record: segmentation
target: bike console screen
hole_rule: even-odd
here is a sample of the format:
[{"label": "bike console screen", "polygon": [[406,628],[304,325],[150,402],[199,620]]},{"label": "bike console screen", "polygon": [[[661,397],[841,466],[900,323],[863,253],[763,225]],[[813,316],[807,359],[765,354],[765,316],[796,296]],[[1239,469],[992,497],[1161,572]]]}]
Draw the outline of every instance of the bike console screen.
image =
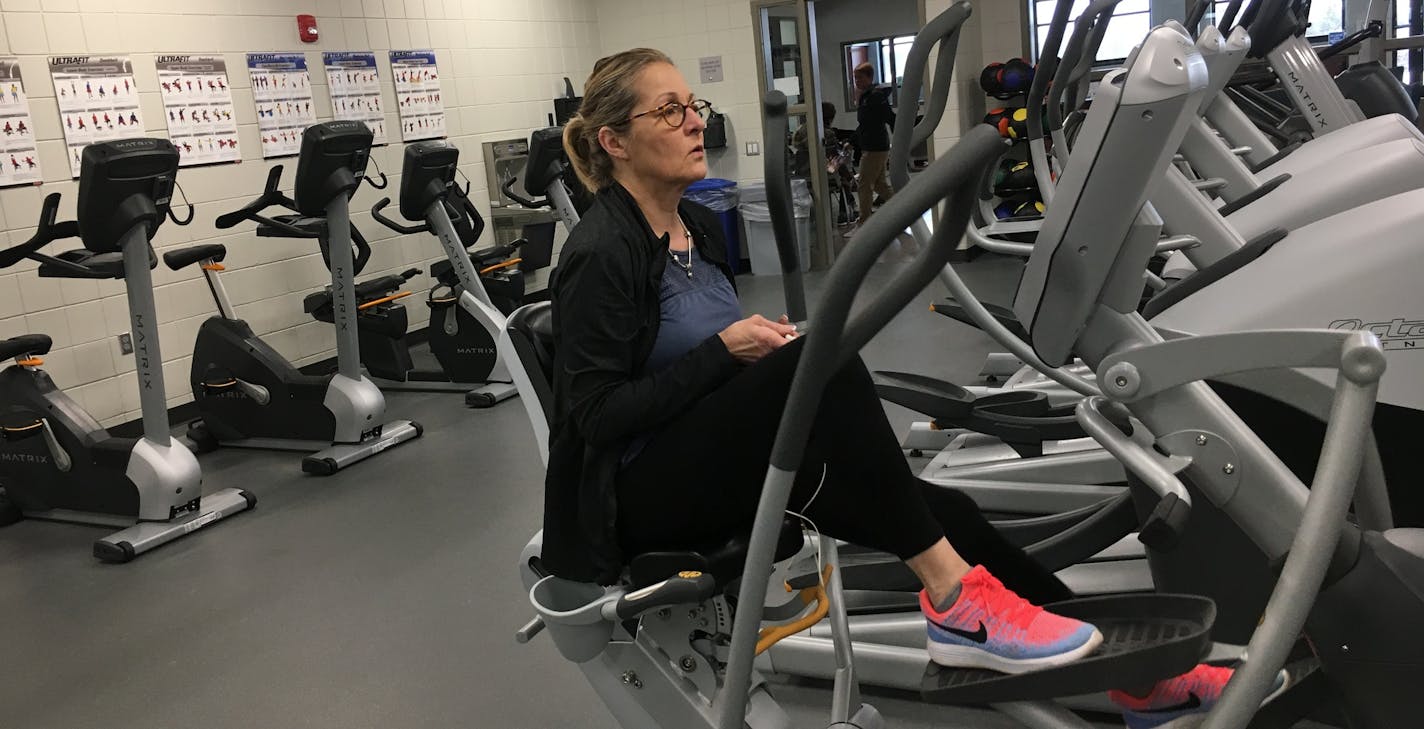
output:
[{"label": "bike console screen", "polygon": [[178,169],[179,153],[169,140],[156,138],[135,138],[92,144],[83,148],[77,209],[77,220],[82,240],[87,249],[96,252],[114,252],[120,250],[122,237],[139,222],[148,223],[147,234],[150,240],[168,213]]},{"label": "bike console screen", "polygon": [[344,193],[350,198],[364,176],[374,136],[364,123],[357,121],[334,121],[313,125],[305,130],[298,159],[293,196],[298,211],[303,215],[316,217],[324,215],[327,204],[337,196]]}]

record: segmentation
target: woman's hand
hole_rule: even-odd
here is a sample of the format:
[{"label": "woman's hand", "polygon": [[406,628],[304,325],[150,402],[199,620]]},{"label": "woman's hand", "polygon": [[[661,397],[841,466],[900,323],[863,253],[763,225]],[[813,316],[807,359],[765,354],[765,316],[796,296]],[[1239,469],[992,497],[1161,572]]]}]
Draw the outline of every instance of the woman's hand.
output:
[{"label": "woman's hand", "polygon": [[786,317],[782,316],[782,321],[774,322],[759,315],[754,315],[734,323],[718,334],[730,353],[739,361],[747,364],[754,363],[785,344],[796,336],[796,328],[786,322]]}]

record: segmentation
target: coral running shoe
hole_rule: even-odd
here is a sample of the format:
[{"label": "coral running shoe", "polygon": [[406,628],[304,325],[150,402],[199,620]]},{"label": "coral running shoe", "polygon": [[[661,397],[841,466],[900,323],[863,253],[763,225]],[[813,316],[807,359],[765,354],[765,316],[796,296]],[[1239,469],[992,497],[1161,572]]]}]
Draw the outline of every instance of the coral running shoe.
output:
[{"label": "coral running shoe", "polygon": [[928,637],[927,648],[932,662],[947,667],[988,669],[1005,673],[1021,673],[1071,663],[1091,653],[1102,643],[1102,635],[1090,624],[1056,615],[1030,603],[1008,589],[981,566],[976,566],[962,579],[961,593],[953,605],[946,611],[936,610],[925,591],[919,592],[920,607],[927,621]]},{"label": "coral running shoe", "polygon": [[[1234,672],[1232,668],[1202,664],[1184,675],[1158,682],[1148,696],[1139,699],[1121,691],[1109,691],[1109,698],[1122,709],[1126,727],[1130,729],[1186,729],[1199,726],[1220,698],[1227,684]],[[1266,702],[1278,696],[1288,685],[1287,674],[1283,670],[1277,677],[1273,689]]]}]

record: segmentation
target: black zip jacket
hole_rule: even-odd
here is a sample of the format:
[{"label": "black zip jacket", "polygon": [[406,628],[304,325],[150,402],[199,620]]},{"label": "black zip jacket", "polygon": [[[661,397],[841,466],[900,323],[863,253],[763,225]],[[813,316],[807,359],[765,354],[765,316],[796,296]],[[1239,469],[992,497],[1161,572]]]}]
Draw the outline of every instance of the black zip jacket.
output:
[{"label": "black zip jacket", "polygon": [[861,96],[857,105],[858,142],[862,152],[881,152],[890,150],[891,138],[891,130],[896,122],[896,114],[889,100],[889,87],[877,86],[866,90]]},{"label": "black zip jacket", "polygon": [[[553,381],[554,407],[546,481],[542,563],[550,573],[572,580],[609,584],[617,579],[624,563],[617,539],[615,480],[622,456],[631,437],[668,422],[736,374],[741,367],[716,334],[706,339],[671,366],[651,374],[643,371],[658,334],[660,319],[660,283],[668,258],[668,238],[656,238],[632,196],[617,183],[600,192],[566,242],[551,284],[553,330],[555,345]],[[726,246],[719,222],[707,208],[684,200],[678,207],[699,252],[733,280],[725,255]]]}]

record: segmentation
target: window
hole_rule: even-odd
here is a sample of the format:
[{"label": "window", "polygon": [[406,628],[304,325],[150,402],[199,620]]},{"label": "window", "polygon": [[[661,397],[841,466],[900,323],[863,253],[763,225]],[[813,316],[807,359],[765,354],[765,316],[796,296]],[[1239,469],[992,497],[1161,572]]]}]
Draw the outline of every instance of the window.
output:
[{"label": "window", "polygon": [[[1115,10],[1106,35],[1095,60],[1100,64],[1109,65],[1124,60],[1135,46],[1140,43],[1152,27],[1151,0],[1124,0]],[[1321,38],[1343,30],[1343,0],[1319,0],[1311,5],[1310,18],[1311,26],[1309,34],[1312,38]],[[1035,61],[1046,38],[1053,14],[1060,0],[1029,0],[1029,7],[1034,28],[1032,54]],[[1227,8],[1229,1],[1216,1],[1208,20],[1214,20]],[[1088,5],[1088,0],[1073,0],[1071,17],[1075,19]],[[1072,32],[1071,24],[1068,33]]]},{"label": "window", "polygon": [[[1151,28],[1150,0],[1124,0],[1117,7],[1095,60],[1104,64],[1124,60],[1133,47],[1143,40]],[[1034,30],[1032,54],[1035,60],[1047,37],[1049,28],[1059,0],[1034,0],[1030,5]],[[1074,20],[1089,5],[1088,0],[1074,0],[1070,17]],[[1063,41],[1065,45],[1072,32],[1072,21]]]},{"label": "window", "polygon": [[[1411,37],[1409,12],[1411,4],[1406,0],[1395,0],[1394,17],[1395,24],[1394,37],[1399,38]],[[1401,77],[1403,82],[1408,86],[1416,81],[1412,76],[1409,61],[1409,50],[1400,50],[1393,53],[1393,65],[1402,70]]]},{"label": "window", "polygon": [[[903,84],[903,74],[914,39],[913,35],[891,37],[851,42],[842,44],[844,69],[845,107],[849,111],[856,108],[853,91],[853,69],[862,63],[869,62],[875,67],[875,85],[892,85],[893,91],[897,93]],[[892,94],[891,104],[896,103],[896,95]]]},{"label": "window", "polygon": [[[1310,27],[1307,32],[1308,37],[1314,39],[1322,39],[1327,37],[1331,34],[1343,32],[1344,26],[1343,18],[1344,14],[1343,0],[1318,0],[1311,5],[1309,16]],[[1213,13],[1208,16],[1208,20],[1218,19],[1230,3],[1218,0],[1214,4]],[[1243,2],[1243,7],[1248,4]]]}]

